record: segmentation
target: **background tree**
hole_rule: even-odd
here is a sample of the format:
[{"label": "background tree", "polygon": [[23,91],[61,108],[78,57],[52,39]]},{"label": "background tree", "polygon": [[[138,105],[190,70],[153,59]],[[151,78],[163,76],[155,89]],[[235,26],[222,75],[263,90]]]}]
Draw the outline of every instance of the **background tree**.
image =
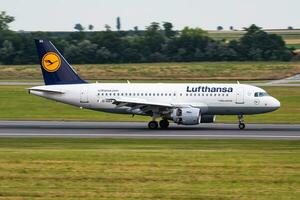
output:
[{"label": "background tree", "polygon": [[240,40],[237,46],[240,57],[244,60],[290,60],[292,56],[292,52],[287,49],[284,41],[281,36],[273,34],[269,34],[262,30],[262,28],[257,26],[253,24],[248,28],[245,29],[246,33]]},{"label": "background tree", "polygon": [[9,26],[7,25],[15,20],[15,18],[6,14],[6,12],[2,11],[0,14],[0,31],[3,30],[8,30],[8,28]]},{"label": "background tree", "polygon": [[111,31],[111,26],[110,26],[107,24],[106,23],[104,27],[106,31]]},{"label": "background tree", "polygon": [[222,26],[218,26],[217,29],[218,31],[222,31],[224,28]]},{"label": "background tree", "polygon": [[199,61],[206,60],[206,58],[204,54],[206,48],[211,39],[208,36],[207,32],[202,30],[203,29],[197,28],[193,29],[193,28],[186,27],[180,32],[182,33],[178,36],[180,37],[175,37],[173,41],[169,43],[168,49],[168,53],[169,57],[173,57],[174,62],[175,61]]},{"label": "background tree", "polygon": [[94,28],[95,27],[91,24],[88,26],[88,30],[92,31]]},{"label": "background tree", "polygon": [[157,60],[157,56],[158,54],[162,49],[162,47],[165,42],[165,38],[161,31],[160,24],[156,22],[153,22],[149,25],[151,26],[146,27],[146,30],[143,37],[140,41],[142,45],[141,44],[142,51],[145,56],[149,58],[148,62],[153,62]]},{"label": "background tree", "polygon": [[160,30],[160,24],[157,22],[153,22],[149,25],[151,26],[147,26],[146,29],[148,32],[158,32],[156,31]]},{"label": "background tree", "polygon": [[120,17],[117,17],[116,22],[116,27],[119,32],[121,29],[121,21]]},{"label": "background tree", "polygon": [[84,29],[84,28],[80,23],[76,23],[78,24],[75,24],[74,29],[78,31],[83,31]]},{"label": "background tree", "polygon": [[[186,27],[182,30],[177,32],[173,30],[173,25],[169,22],[163,22],[162,27],[156,22],[151,23],[145,30],[138,30],[137,26],[134,31],[121,31],[123,32],[112,31],[109,25],[104,26],[107,31],[83,32],[84,28],[79,24],[79,31],[62,33],[60,32],[16,32],[8,30],[7,23],[12,20],[2,20],[4,25],[4,30],[0,30],[0,63],[5,64],[29,64],[38,63],[38,59],[36,55],[36,49],[33,40],[35,38],[46,38],[52,41],[71,63],[84,63],[88,64],[97,63],[123,63],[162,62],[220,61],[232,61],[245,60],[249,61],[262,60],[281,60],[286,61],[291,60],[293,55],[292,50],[286,47],[284,41],[280,36],[273,34],[268,34],[259,27],[253,25],[245,29],[246,33],[239,39],[229,41],[221,40],[215,40],[209,37],[207,32],[199,28],[192,28]],[[2,19],[7,18],[2,14]],[[88,26],[89,31],[92,26]]]},{"label": "background tree", "polygon": [[175,36],[176,32],[172,30],[173,28],[173,24],[169,22],[163,22],[163,24],[165,35],[166,37],[170,38],[174,36]]},{"label": "background tree", "polygon": [[13,62],[14,60],[15,50],[11,41],[5,40],[2,45],[2,48],[0,48],[0,59],[2,60],[3,64],[11,64],[15,63]]}]

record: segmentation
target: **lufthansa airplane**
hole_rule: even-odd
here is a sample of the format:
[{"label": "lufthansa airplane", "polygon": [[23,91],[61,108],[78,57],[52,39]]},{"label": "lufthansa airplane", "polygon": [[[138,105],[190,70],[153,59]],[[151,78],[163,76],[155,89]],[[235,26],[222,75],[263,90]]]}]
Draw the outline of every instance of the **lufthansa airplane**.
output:
[{"label": "lufthansa airplane", "polygon": [[[149,129],[156,129],[159,127],[163,129],[168,129],[170,120],[179,125],[197,125],[201,123],[212,123],[216,120],[216,115],[238,115],[239,129],[244,129],[245,127],[243,116],[248,115],[265,113],[277,110],[280,106],[280,102],[262,89],[254,86],[242,84],[225,84],[191,83],[178,84],[148,83],[88,83],[81,78],[50,41],[41,39],[35,41],[37,49],[39,55],[40,63],[45,85],[29,88],[29,93],[49,99],[86,109],[105,112],[149,116],[153,119],[148,124]],[[157,119],[162,119],[158,122],[157,123]]]}]

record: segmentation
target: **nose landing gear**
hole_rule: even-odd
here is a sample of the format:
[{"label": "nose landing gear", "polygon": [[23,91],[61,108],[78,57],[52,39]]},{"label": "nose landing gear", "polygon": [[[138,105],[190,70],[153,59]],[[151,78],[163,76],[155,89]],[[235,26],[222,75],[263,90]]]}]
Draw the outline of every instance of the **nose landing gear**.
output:
[{"label": "nose landing gear", "polygon": [[245,127],[244,119],[243,115],[238,115],[239,125],[239,129],[243,130],[244,128],[245,130],[246,125]]}]

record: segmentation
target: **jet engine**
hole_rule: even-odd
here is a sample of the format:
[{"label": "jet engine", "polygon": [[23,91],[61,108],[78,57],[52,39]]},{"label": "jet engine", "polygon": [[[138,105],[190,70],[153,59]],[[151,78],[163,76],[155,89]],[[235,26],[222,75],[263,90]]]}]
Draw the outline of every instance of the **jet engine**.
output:
[{"label": "jet engine", "polygon": [[216,115],[202,115],[201,118],[201,123],[214,123],[216,119]]},{"label": "jet engine", "polygon": [[201,113],[199,108],[177,108],[173,110],[172,114],[172,118],[175,123],[185,125],[196,125],[200,123],[201,121]]}]

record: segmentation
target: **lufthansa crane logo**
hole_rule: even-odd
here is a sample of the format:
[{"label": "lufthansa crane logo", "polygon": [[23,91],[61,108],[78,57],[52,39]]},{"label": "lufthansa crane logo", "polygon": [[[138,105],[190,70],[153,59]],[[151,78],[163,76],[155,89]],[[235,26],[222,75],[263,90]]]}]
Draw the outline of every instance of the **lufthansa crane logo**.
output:
[{"label": "lufthansa crane logo", "polygon": [[59,69],[61,65],[61,61],[60,56],[53,52],[49,52],[43,56],[42,61],[42,65],[45,70],[49,72],[55,72]]}]

